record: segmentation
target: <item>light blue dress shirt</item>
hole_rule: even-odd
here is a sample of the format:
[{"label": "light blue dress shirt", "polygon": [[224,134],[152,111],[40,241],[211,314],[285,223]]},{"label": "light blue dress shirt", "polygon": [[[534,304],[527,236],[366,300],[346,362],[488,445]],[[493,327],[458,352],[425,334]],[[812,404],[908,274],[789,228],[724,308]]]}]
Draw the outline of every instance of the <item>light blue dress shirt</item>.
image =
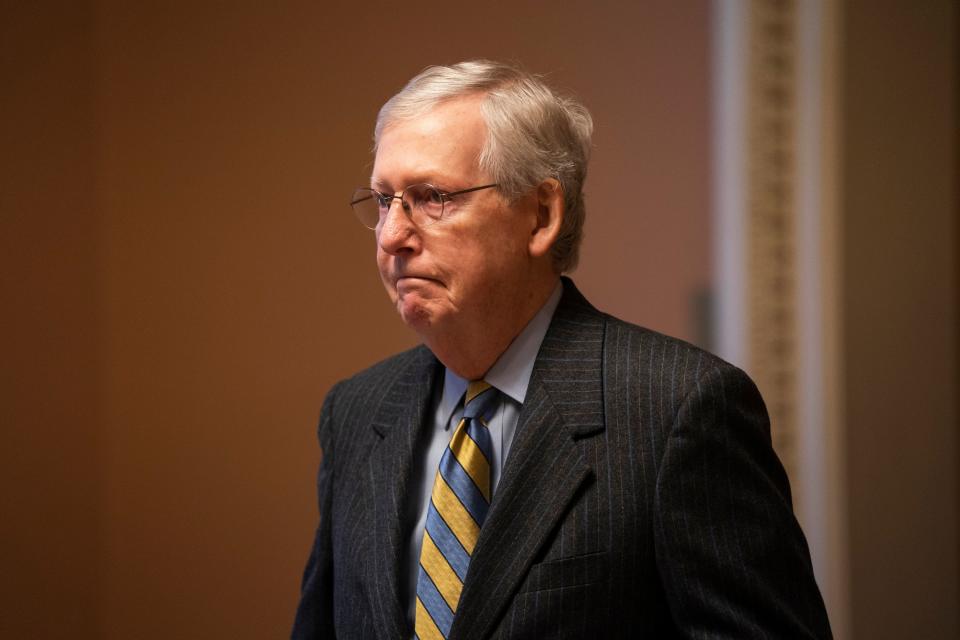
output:
[{"label": "light blue dress shirt", "polygon": [[[498,359],[483,378],[501,392],[500,404],[488,425],[493,446],[493,459],[491,463],[491,481],[494,500],[496,490],[514,435],[536,357],[562,293],[562,285],[558,283],[552,294],[540,310]],[[414,521],[410,535],[407,560],[405,564],[409,623],[413,626],[420,552],[428,507],[438,467],[442,456],[463,414],[463,399],[468,382],[447,368],[442,387],[435,395],[432,406],[432,424],[417,452],[408,508],[408,521]]]}]

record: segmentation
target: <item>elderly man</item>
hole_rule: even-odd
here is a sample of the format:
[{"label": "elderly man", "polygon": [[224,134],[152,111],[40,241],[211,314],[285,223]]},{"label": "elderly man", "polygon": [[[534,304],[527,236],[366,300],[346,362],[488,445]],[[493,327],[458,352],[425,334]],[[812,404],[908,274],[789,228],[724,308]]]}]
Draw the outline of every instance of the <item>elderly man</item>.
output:
[{"label": "elderly man", "polygon": [[575,267],[584,218],[583,188],[593,123],[585,109],[519,69],[485,60],[425,69],[382,107],[377,120],[371,187],[357,190],[351,203],[359,219],[376,233],[378,268],[391,302],[425,345],[392,357],[336,385],[327,396],[320,421],[319,525],[304,576],[293,638],[586,638],[639,637],[824,638],[830,631],[802,532],[793,515],[787,478],[771,447],[767,414],[756,388],[742,371],[688,344],[618,320],[594,309],[563,274]]}]

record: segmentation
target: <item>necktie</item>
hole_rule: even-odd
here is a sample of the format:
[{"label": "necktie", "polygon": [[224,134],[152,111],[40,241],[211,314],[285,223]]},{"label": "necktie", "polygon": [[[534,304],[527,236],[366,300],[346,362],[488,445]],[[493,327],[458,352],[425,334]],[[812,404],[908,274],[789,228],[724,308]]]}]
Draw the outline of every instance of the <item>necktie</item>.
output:
[{"label": "necktie", "polygon": [[485,381],[470,382],[466,393],[463,416],[442,456],[428,509],[420,559],[415,616],[416,637],[420,640],[440,640],[448,636],[472,554],[491,499],[490,464],[492,457],[492,443],[485,421],[495,408],[498,392]]}]

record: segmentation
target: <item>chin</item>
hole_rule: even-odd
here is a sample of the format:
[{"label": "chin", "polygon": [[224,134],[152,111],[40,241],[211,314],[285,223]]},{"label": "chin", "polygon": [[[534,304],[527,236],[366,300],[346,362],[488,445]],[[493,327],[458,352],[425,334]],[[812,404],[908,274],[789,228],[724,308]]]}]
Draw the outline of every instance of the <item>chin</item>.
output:
[{"label": "chin", "polygon": [[433,315],[427,305],[421,299],[412,299],[408,296],[397,299],[397,309],[402,320],[407,325],[412,329],[418,332],[425,330],[431,326]]}]

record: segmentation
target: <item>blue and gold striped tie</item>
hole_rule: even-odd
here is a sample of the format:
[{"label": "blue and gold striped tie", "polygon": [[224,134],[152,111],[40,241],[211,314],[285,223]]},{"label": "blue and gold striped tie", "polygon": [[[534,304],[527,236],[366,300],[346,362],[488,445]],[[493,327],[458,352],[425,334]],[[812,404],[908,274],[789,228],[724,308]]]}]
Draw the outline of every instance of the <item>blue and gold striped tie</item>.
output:
[{"label": "blue and gold striped tie", "polygon": [[420,559],[415,616],[416,637],[420,640],[439,640],[448,637],[471,557],[490,503],[491,495],[490,464],[492,457],[492,444],[486,421],[496,406],[498,391],[482,380],[469,383],[466,394],[463,417],[442,456],[429,505]]}]

